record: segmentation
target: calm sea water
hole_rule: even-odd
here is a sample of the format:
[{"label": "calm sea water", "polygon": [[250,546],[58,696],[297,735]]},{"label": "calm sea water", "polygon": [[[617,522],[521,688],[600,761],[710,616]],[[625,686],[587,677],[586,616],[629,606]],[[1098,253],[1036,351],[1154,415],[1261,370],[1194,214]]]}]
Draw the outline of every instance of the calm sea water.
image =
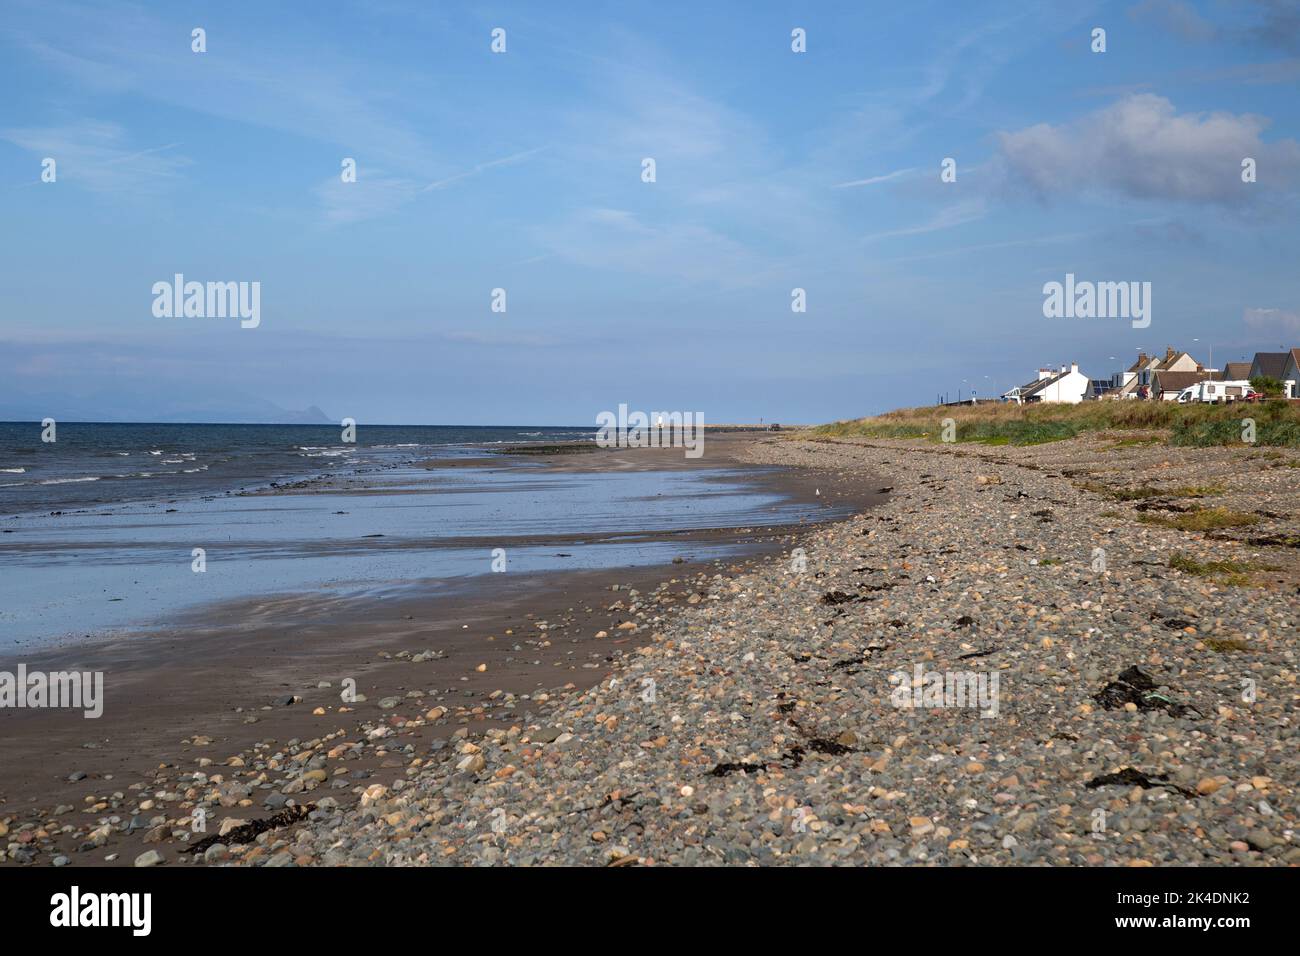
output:
[{"label": "calm sea water", "polygon": [[471,426],[357,426],[355,443],[344,444],[340,425],[267,425],[59,423],[55,443],[42,442],[39,422],[0,423],[0,514],[60,511],[119,502],[221,493],[324,473],[353,474],[422,459],[475,453],[468,447],[506,443],[593,440],[595,427]]},{"label": "calm sea water", "polygon": [[[358,426],[356,444],[344,444],[336,426],[60,424],[55,444],[42,444],[38,425],[0,424],[0,656],[45,644],[148,631],[204,615],[221,602],[306,594],[374,602],[402,594],[422,594],[497,576],[496,555],[507,554],[507,574],[666,564],[679,555],[703,562],[735,553],[739,545],[693,540],[679,532],[792,524],[830,517],[824,505],[799,503],[754,482],[755,470],[705,466],[680,471],[554,471],[527,457],[471,463],[456,458],[483,458],[483,448],[501,443],[594,440],[594,428]],[[229,493],[323,473],[349,479],[264,496]],[[194,565],[196,548],[205,556],[201,574]],[[448,467],[427,467],[430,459],[445,459]]]}]

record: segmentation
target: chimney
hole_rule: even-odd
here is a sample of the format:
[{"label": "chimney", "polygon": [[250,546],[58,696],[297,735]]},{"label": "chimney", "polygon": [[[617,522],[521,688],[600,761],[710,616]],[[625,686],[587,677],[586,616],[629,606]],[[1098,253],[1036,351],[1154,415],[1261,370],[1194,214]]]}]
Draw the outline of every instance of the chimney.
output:
[{"label": "chimney", "polygon": [[1073,373],[1077,373],[1079,371],[1077,362],[1075,362],[1070,364],[1070,371]]},{"label": "chimney", "polygon": [[1139,366],[1147,364],[1148,358],[1145,352],[1141,351],[1138,357],[1138,362]]},{"label": "chimney", "polygon": [[1067,370],[1065,365],[1061,365],[1059,369],[1059,372],[1063,374]]},{"label": "chimney", "polygon": [[1177,353],[1171,346],[1167,346],[1167,349],[1165,357],[1165,361],[1171,360]]}]

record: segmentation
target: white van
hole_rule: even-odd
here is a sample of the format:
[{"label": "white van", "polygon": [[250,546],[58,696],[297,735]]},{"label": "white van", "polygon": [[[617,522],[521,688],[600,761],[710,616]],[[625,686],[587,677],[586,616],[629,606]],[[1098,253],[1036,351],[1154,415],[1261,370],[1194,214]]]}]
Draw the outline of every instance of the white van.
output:
[{"label": "white van", "polygon": [[1188,387],[1181,391],[1176,399],[1178,403],[1244,401],[1251,400],[1256,394],[1248,381],[1210,381],[1206,380]]}]

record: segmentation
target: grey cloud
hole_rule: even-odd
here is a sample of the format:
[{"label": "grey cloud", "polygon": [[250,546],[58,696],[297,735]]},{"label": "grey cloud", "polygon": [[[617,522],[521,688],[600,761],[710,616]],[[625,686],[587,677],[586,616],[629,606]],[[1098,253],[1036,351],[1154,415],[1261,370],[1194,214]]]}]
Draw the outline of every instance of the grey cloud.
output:
[{"label": "grey cloud", "polygon": [[1202,41],[1212,39],[1217,33],[1215,26],[1204,19],[1187,3],[1182,0],[1143,0],[1128,11],[1130,17],[1137,20],[1147,20],[1155,23],[1167,30],[1189,40]]},{"label": "grey cloud", "polygon": [[1183,0],[1142,0],[1127,11],[1131,18],[1151,22],[1184,39],[1196,42],[1224,42],[1269,47],[1293,52],[1300,51],[1300,4],[1293,0],[1238,0],[1231,12],[1232,19],[1241,25],[1228,27],[1217,26],[1204,19],[1191,4]]}]

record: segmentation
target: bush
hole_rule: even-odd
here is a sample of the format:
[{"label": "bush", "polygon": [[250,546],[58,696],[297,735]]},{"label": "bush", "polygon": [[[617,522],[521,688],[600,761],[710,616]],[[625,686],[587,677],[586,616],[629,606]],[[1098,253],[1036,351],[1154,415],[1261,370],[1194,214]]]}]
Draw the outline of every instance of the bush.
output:
[{"label": "bush", "polygon": [[1281,397],[1284,393],[1284,384],[1279,380],[1270,376],[1257,376],[1249,380],[1252,387],[1258,392],[1268,397]]}]

